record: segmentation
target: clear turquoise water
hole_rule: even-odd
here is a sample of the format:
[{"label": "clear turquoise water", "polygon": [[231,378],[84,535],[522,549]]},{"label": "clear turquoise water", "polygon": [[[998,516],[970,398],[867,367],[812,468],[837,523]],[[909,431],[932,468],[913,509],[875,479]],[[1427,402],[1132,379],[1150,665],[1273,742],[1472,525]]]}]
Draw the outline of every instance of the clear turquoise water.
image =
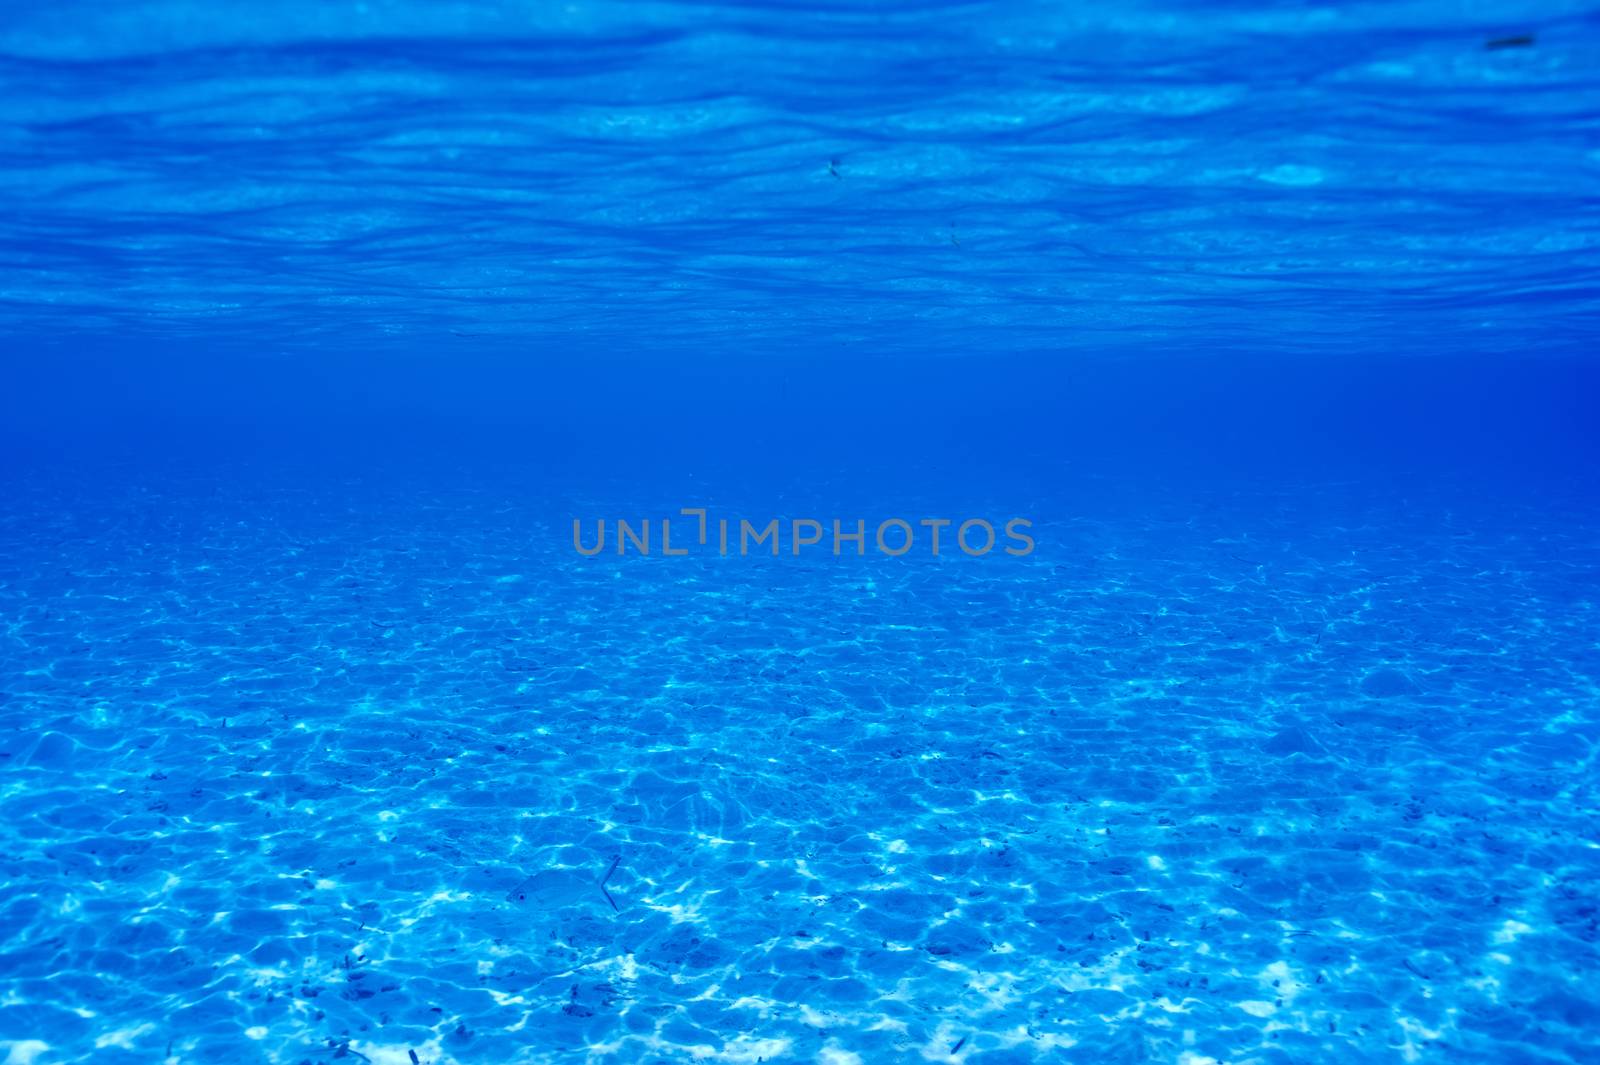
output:
[{"label": "clear turquoise water", "polygon": [[[1585,1062],[1599,1058],[1600,435],[1594,429],[1600,23],[1583,4],[682,4],[25,4],[0,16],[0,249],[0,1062],[825,1062]],[[682,509],[782,526],[781,554],[720,555]],[[956,524],[1027,519],[1034,550],[971,556],[952,544]],[[876,551],[871,530],[898,517],[919,536],[903,557]],[[618,519],[655,529],[650,556],[615,552]],[[573,521],[613,536],[594,558],[573,549]],[[833,520],[867,527],[863,554],[826,536]],[[824,541],[792,551],[793,520],[817,520]],[[952,520],[935,556],[920,520]]]}]

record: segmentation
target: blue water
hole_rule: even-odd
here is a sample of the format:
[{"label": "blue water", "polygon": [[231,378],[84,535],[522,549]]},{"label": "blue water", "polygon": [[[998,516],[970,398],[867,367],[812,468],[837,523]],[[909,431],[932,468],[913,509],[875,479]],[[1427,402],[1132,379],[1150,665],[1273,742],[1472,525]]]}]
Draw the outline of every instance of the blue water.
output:
[{"label": "blue water", "polygon": [[1600,1060],[1600,510],[1600,13],[1585,3],[476,3],[139,0],[11,4],[0,22],[0,1064],[593,1062],[1580,1063]]}]

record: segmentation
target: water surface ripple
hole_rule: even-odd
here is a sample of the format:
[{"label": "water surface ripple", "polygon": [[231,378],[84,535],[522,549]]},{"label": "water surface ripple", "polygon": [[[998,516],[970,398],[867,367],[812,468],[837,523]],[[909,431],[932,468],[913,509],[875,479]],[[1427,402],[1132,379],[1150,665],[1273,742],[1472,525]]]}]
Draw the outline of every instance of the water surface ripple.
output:
[{"label": "water surface ripple", "polygon": [[[1584,347],[1596,307],[1600,25],[1582,3],[1150,4],[439,4],[285,2],[242,9],[172,1],[136,5],[54,3],[9,13],[0,34],[0,179],[9,208],[0,226],[9,331],[35,336],[88,331],[287,346],[339,342],[651,345],[655,350],[799,344],[955,353],[983,349],[1295,349],[1550,353]],[[1523,34],[1530,45],[1487,46]]]}]

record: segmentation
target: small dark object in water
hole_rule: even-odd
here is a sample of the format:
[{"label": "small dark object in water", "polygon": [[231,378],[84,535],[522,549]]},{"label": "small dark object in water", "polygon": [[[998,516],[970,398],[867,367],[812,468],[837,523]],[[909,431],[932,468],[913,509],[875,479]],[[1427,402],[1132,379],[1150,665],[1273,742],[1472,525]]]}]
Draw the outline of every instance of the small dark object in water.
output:
[{"label": "small dark object in water", "polygon": [[1485,44],[1485,49],[1494,50],[1522,47],[1532,47],[1537,39],[1532,35],[1514,35],[1489,40]]},{"label": "small dark object in water", "polygon": [[408,1054],[412,1065],[420,1065],[419,1059],[414,1049],[408,1048]]},{"label": "small dark object in water", "polygon": [[963,1036],[959,1041],[952,1046],[950,1053],[953,1054],[957,1053],[963,1047],[969,1037]]},{"label": "small dark object in water", "polygon": [[831,159],[829,166],[829,173],[837,179],[843,179],[836,169],[839,164],[839,160],[835,159]]},{"label": "small dark object in water", "polygon": [[607,872],[599,883],[600,889],[615,912],[621,912],[607,890],[605,886],[616,869],[620,862],[621,855],[619,853],[613,860]]},{"label": "small dark object in water", "polygon": [[1432,979],[1419,970],[1407,959],[1402,959],[1403,966],[1415,975],[1426,981]]}]

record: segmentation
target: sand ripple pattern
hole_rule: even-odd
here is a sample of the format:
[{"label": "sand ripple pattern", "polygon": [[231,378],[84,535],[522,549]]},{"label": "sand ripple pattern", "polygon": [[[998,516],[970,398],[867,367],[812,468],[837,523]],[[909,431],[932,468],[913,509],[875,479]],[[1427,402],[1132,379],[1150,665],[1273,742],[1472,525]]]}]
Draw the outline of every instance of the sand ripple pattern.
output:
[{"label": "sand ripple pattern", "polygon": [[1592,977],[1600,962],[1600,852],[1595,845],[1600,540],[1581,498],[1462,510],[1460,488],[1402,499],[1357,488],[1145,502],[1041,521],[1039,553],[1029,560],[579,560],[505,488],[140,482],[83,495],[58,481],[12,487],[0,534],[0,1050],[14,1062],[431,1062],[703,1061],[1264,1062],[1593,1060],[1600,1051]]}]

